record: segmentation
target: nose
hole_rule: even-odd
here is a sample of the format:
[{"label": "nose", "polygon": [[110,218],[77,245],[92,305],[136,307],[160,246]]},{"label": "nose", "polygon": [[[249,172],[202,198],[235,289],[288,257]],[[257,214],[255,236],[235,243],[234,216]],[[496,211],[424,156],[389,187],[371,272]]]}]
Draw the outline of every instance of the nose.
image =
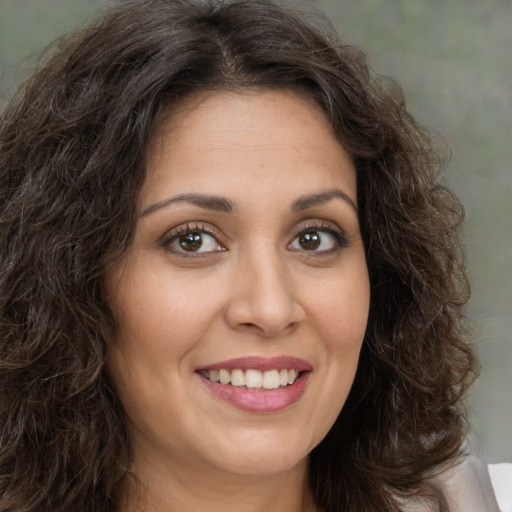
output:
[{"label": "nose", "polygon": [[226,320],[229,326],[235,330],[252,332],[262,337],[277,337],[295,330],[301,323],[305,316],[305,312],[297,297],[292,277],[286,266],[277,255],[264,254],[260,253],[240,264],[236,270],[235,281],[225,312]]}]

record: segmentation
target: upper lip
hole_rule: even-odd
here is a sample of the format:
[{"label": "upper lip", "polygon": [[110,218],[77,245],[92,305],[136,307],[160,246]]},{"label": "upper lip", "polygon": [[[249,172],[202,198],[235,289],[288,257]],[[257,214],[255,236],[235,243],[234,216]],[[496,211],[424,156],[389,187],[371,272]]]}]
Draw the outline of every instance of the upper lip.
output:
[{"label": "upper lip", "polygon": [[242,370],[253,369],[263,371],[287,369],[293,369],[301,371],[312,371],[312,365],[306,361],[302,359],[290,356],[265,357],[251,356],[231,359],[210,364],[199,367],[195,370],[218,370],[223,369],[227,370],[242,369]]}]

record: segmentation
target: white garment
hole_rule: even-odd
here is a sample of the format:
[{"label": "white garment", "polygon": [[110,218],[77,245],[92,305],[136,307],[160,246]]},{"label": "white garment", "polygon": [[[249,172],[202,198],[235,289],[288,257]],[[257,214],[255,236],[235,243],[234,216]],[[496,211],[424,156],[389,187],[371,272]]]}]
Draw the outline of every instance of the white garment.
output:
[{"label": "white garment", "polygon": [[[442,472],[436,479],[437,483],[441,486],[449,507],[450,512],[512,512],[510,497],[510,489],[512,485],[512,464],[506,464],[507,468],[497,467],[488,467],[486,463],[473,456],[466,456],[458,464]],[[408,503],[407,512],[433,512],[436,508],[422,501]],[[491,483],[490,469],[493,479]]]},{"label": "white garment", "polygon": [[450,512],[501,512],[497,502],[489,474],[487,464],[477,458],[472,456],[467,456],[461,463],[445,472],[439,479],[443,487],[449,506]]},{"label": "white garment", "polygon": [[512,464],[508,463],[504,463],[500,464],[490,464],[488,467],[490,477],[500,512],[512,512]]}]

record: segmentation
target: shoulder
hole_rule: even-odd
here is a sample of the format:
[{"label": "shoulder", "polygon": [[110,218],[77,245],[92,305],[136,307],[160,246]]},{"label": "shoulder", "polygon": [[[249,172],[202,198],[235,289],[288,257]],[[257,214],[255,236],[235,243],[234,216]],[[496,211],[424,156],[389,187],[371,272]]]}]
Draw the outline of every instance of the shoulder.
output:
[{"label": "shoulder", "polygon": [[473,456],[465,456],[460,459],[457,464],[447,469],[440,474],[438,479],[444,492],[448,502],[450,511],[457,512],[499,512],[499,508],[496,499],[488,469],[487,464],[481,460]]},{"label": "shoulder", "polygon": [[501,464],[490,464],[488,468],[491,480],[499,507],[500,512],[512,512],[512,463],[503,463]]},{"label": "shoulder", "polygon": [[[449,512],[512,512],[512,508],[505,508],[506,502],[500,499],[498,504],[493,486],[496,485],[494,475],[492,482],[489,472],[488,465],[478,458],[471,456],[465,456],[438,472],[433,482],[442,492],[447,502]],[[497,476],[496,481],[501,482],[508,491],[512,483],[512,465],[505,465],[510,467],[508,475],[506,468],[492,468]],[[424,502],[408,503],[405,509],[408,512],[435,512],[438,508]],[[500,494],[500,489],[496,487],[496,494]],[[509,481],[509,486],[505,485],[505,481]]]}]

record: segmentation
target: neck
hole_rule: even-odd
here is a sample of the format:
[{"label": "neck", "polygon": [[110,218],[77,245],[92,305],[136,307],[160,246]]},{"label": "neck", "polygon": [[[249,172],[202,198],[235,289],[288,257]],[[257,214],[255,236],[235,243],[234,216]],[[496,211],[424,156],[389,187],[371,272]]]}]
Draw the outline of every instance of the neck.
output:
[{"label": "neck", "polygon": [[184,510],[192,511],[227,512],[261,512],[271,510],[275,512],[321,512],[314,504],[307,477],[307,461],[305,460],[285,473],[273,475],[237,475],[224,472],[216,468],[203,468],[199,471],[192,468],[182,468],[178,471],[168,468],[157,467],[148,461],[139,464],[134,469],[135,477],[125,483],[124,504],[118,512],[180,512]]}]

